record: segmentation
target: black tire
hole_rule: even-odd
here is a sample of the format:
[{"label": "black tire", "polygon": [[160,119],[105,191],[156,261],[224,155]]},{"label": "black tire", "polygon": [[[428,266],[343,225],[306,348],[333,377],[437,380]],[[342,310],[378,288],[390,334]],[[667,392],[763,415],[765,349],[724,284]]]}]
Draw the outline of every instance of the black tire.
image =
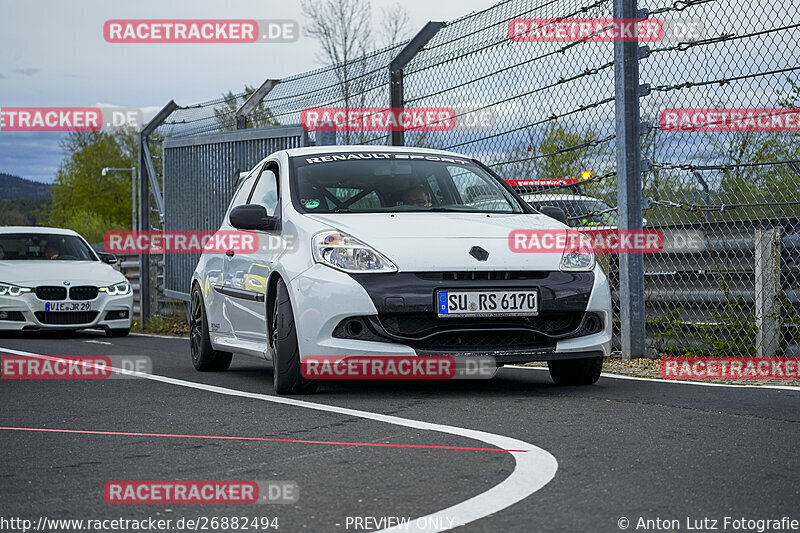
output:
[{"label": "black tire", "polygon": [[130,333],[131,329],[129,326],[128,328],[124,328],[110,329],[107,330],[107,335],[110,337],[122,337],[126,336]]},{"label": "black tire", "polygon": [[556,360],[548,361],[548,365],[550,376],[557,385],[590,385],[596,382],[599,378],[602,371],[603,363],[603,357],[591,357],[587,358]]},{"label": "black tire", "polygon": [[223,371],[229,368],[232,358],[232,353],[214,350],[210,340],[203,299],[199,287],[195,286],[192,291],[191,300],[191,313],[189,325],[190,347],[193,366],[199,371]]},{"label": "black tire", "polygon": [[313,393],[318,385],[315,381],[302,378],[300,366],[300,355],[294,317],[287,288],[283,280],[278,280],[277,287],[271,334],[271,340],[273,348],[273,381],[275,392],[279,395]]}]

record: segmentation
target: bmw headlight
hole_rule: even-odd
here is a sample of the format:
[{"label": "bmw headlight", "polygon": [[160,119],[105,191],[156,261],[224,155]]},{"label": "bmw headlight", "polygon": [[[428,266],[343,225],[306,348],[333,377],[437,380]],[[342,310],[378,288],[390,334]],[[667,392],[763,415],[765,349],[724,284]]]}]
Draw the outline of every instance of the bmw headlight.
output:
[{"label": "bmw headlight", "polygon": [[110,296],[125,295],[129,293],[131,289],[128,282],[122,282],[114,285],[109,286],[105,287],[100,287],[98,290],[106,293]]},{"label": "bmw headlight", "polygon": [[314,235],[312,239],[312,246],[314,258],[318,262],[346,272],[360,273],[365,272],[396,272],[397,268],[391,261],[379,252],[350,235],[334,231],[326,231]]},{"label": "bmw headlight", "polygon": [[592,271],[595,266],[595,256],[591,249],[591,243],[588,237],[579,232],[570,232],[568,235],[567,245],[561,259],[560,268],[563,271]]},{"label": "bmw headlight", "polygon": [[31,292],[33,288],[23,287],[7,283],[0,282],[0,296],[18,296],[22,294]]}]

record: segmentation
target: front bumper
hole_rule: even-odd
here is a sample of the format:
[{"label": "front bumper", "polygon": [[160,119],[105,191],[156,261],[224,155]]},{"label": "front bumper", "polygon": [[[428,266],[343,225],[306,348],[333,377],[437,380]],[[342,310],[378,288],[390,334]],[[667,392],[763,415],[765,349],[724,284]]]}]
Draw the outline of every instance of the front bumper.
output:
[{"label": "front bumper", "polygon": [[39,299],[34,292],[15,296],[0,296],[0,330],[7,331],[69,330],[95,328],[106,329],[126,329],[131,327],[133,302],[133,294],[110,296],[101,292],[95,298],[88,300],[75,300],[67,299],[49,302],[53,303],[71,303],[88,304],[89,309],[81,311],[47,311],[48,301]]},{"label": "front bumper", "polygon": [[[608,355],[611,341],[611,302],[607,279],[599,267],[588,273],[542,272],[485,272],[366,274],[351,275],[320,265],[316,265],[290,282],[301,356],[314,355],[453,355],[492,356],[501,364]],[[540,295],[540,311],[537,317],[468,318],[437,318],[434,295],[437,289],[468,289],[498,289],[537,288]]]}]

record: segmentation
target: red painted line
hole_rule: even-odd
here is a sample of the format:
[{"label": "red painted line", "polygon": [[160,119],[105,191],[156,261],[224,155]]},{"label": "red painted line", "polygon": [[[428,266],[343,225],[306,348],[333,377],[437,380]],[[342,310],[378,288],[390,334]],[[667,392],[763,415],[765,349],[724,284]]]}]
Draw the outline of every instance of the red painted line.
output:
[{"label": "red painted line", "polygon": [[425,445],[378,443],[364,443],[286,439],[254,437],[224,436],[187,435],[177,434],[140,433],[128,432],[56,429],[40,428],[6,427],[0,427],[0,430],[63,433],[123,436],[161,437],[234,440],[263,441],[314,444],[353,446],[380,447],[415,448],[458,450],[504,452],[525,452],[529,450],[513,450],[494,448]]}]

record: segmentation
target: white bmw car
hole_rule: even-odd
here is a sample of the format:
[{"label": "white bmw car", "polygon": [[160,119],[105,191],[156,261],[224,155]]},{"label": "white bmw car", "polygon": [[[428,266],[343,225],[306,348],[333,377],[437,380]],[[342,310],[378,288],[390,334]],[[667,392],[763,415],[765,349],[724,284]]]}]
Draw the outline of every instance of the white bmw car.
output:
[{"label": "white bmw car", "polygon": [[509,233],[516,229],[565,231],[568,226],[531,208],[501,178],[479,162],[445,151],[397,147],[367,146],[329,146],[283,150],[266,157],[241,181],[225,215],[220,231],[253,230],[260,243],[255,253],[202,254],[191,281],[191,356],[197,370],[225,370],[236,352],[272,360],[275,391],[282,394],[313,391],[316,383],[301,376],[300,359],[309,356],[471,355],[492,357],[498,365],[547,360],[553,380],[560,384],[591,384],[597,380],[610,348],[612,321],[608,280],[590,252],[548,253],[515,253],[509,247]]},{"label": "white bmw car", "polygon": [[40,227],[0,226],[0,331],[73,330],[92,328],[104,329],[111,336],[127,335],[131,328],[133,297],[131,287],[123,275],[109,264],[117,261],[111,254],[97,254],[79,234],[70,230]]}]

